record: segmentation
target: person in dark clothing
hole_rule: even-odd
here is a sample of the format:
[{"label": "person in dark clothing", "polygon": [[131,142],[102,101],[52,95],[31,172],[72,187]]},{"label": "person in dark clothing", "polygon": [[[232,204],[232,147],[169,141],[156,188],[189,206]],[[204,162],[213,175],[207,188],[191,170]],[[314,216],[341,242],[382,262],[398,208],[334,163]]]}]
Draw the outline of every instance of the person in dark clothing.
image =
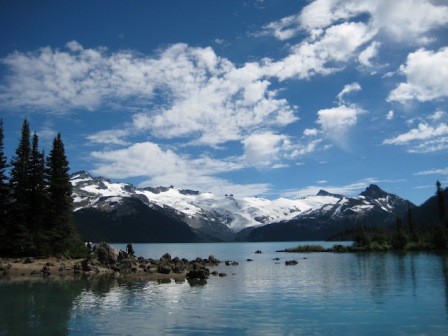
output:
[{"label": "person in dark clothing", "polygon": [[128,245],[127,243],[126,251],[129,255],[134,256],[134,252],[135,254],[133,247],[131,243],[129,243]]}]

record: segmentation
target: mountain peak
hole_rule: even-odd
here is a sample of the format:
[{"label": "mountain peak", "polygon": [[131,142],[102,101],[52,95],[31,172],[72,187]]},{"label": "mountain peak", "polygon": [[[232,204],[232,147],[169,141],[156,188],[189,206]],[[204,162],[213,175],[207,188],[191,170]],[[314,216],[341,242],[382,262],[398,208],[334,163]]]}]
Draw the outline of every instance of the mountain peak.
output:
[{"label": "mountain peak", "polygon": [[325,190],[321,189],[321,191],[320,189],[316,196],[330,196],[338,198],[342,198],[344,197],[343,195],[331,193]]},{"label": "mountain peak", "polygon": [[70,179],[84,179],[89,178],[91,179],[92,177],[88,171],[82,170],[80,171],[78,171],[70,175]]},{"label": "mountain peak", "polygon": [[367,197],[374,198],[383,198],[389,194],[383,190],[378,186],[374,184],[370,184],[360,195]]}]

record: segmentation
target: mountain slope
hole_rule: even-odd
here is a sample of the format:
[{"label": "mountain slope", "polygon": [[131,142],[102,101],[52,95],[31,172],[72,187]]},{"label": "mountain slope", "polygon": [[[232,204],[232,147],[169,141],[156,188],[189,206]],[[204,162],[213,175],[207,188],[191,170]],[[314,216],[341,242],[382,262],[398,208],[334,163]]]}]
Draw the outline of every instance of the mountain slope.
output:
[{"label": "mountain slope", "polygon": [[[357,223],[373,223],[384,226],[399,214],[406,210],[408,202],[394,195],[386,193],[377,186],[371,185],[357,197],[351,198],[342,195],[332,194],[322,190],[317,195],[295,200],[281,198],[274,200],[252,197],[239,198],[232,195],[217,195],[172,187],[138,188],[126,183],[114,183],[101,177],[92,177],[88,172],[82,171],[72,175],[73,195],[75,210],[75,222],[84,234],[101,235],[107,240],[119,238],[124,236],[113,237],[108,231],[120,229],[120,225],[127,226],[134,225],[133,231],[146,231],[145,235],[140,235],[138,239],[149,241],[156,239],[166,241],[167,236],[161,236],[163,229],[172,232],[171,239],[175,236],[174,232],[182,233],[187,241],[231,241],[235,239],[242,240],[282,240],[325,239],[330,234],[347,226]],[[133,209],[138,212],[131,216]],[[175,227],[171,227],[172,223],[177,223]],[[154,231],[152,239],[150,231]]]},{"label": "mountain slope", "polygon": [[[237,239],[247,241],[270,241],[325,240],[330,236],[349,228],[360,225],[367,226],[386,227],[395,222],[397,216],[402,216],[406,213],[408,206],[415,207],[410,202],[406,201],[395,195],[387,193],[375,185],[370,185],[367,189],[354,198],[350,198],[340,195],[332,195],[340,198],[336,203],[330,204],[297,217],[292,220],[269,224],[261,227],[245,229],[237,234]],[[320,191],[318,195],[329,195],[324,191]]]},{"label": "mountain slope", "polygon": [[74,217],[75,222],[81,235],[90,241],[124,242],[145,243],[169,243],[198,242],[204,240],[201,236],[194,232],[191,227],[174,216],[172,216],[156,208],[148,206],[136,198],[125,198],[115,206],[104,211],[100,211],[96,208],[85,208],[75,212]]}]

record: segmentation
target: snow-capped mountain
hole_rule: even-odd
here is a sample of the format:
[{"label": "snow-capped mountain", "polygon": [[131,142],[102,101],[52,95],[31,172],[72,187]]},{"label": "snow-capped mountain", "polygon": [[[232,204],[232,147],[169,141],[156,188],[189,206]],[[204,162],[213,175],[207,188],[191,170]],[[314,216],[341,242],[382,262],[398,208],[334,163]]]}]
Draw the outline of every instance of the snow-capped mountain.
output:
[{"label": "snow-capped mountain", "polygon": [[373,184],[357,197],[351,198],[322,191],[316,195],[296,200],[282,198],[271,200],[255,197],[239,197],[232,195],[219,195],[171,187],[143,188],[136,188],[130,184],[122,183],[115,183],[101,177],[92,177],[87,171],[82,171],[71,175],[75,213],[75,218],[88,209],[104,213],[109,213],[116,211],[131,199],[142,203],[154,211],[158,211],[187,224],[195,232],[206,236],[212,240],[232,240],[235,233],[248,228],[252,230],[257,227],[269,224],[296,221],[303,219],[307,221],[313,220],[317,223],[323,219],[351,217],[362,217],[370,213],[379,212],[395,216],[396,211],[401,210],[405,201],[397,196],[386,193]]}]

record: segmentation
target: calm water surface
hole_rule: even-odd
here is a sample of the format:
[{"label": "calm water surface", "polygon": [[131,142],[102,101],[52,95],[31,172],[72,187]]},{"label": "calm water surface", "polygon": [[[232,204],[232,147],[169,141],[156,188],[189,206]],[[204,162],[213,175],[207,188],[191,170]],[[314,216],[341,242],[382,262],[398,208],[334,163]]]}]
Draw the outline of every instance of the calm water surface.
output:
[{"label": "calm water surface", "polygon": [[[291,254],[274,252],[277,250],[296,246],[304,242],[273,243],[170,244],[135,244],[136,255],[148,258],[159,258],[165,253],[190,259],[212,255],[221,260],[239,261],[239,266],[217,266],[216,270],[227,273],[227,278],[211,277],[205,285],[192,286],[188,282],[176,283],[138,282],[126,283],[104,278],[90,280],[25,282],[0,281],[0,335],[207,335],[211,334],[230,335],[448,335],[448,254],[426,253],[323,253]],[[285,266],[284,261],[293,259],[299,262],[297,266]],[[125,244],[115,244],[114,247],[125,248]],[[263,254],[255,254],[255,250],[261,250]]]}]

